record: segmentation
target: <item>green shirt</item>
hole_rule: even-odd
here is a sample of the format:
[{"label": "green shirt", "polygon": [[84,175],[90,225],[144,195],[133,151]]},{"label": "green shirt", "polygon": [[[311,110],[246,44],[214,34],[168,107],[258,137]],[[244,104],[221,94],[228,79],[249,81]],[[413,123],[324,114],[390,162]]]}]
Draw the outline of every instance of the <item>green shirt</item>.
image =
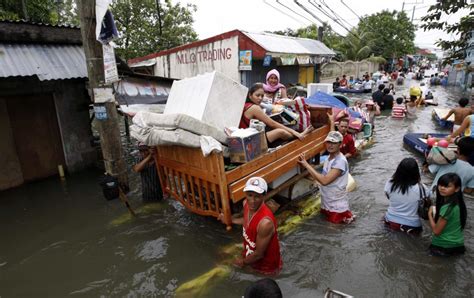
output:
[{"label": "green shirt", "polygon": [[445,248],[448,248],[464,246],[464,240],[463,231],[461,230],[460,209],[458,205],[453,206],[449,212],[448,211],[450,204],[446,204],[441,207],[440,212],[440,217],[444,218],[448,222],[439,236],[433,235],[432,242],[433,245]]}]

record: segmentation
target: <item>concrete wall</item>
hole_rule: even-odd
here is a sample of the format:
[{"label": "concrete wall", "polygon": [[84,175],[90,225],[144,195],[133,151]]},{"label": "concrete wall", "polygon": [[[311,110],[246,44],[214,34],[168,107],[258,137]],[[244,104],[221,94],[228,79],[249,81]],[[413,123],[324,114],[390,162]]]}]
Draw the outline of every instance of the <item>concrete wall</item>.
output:
[{"label": "concrete wall", "polygon": [[332,62],[322,65],[321,70],[321,83],[333,83],[336,77],[341,78],[343,74],[346,74],[348,80],[351,75],[355,78],[359,77],[360,78],[367,72],[372,73],[378,71],[378,64],[364,60],[362,61],[358,61]]},{"label": "concrete wall", "polygon": [[9,117],[5,99],[0,97],[0,134],[1,138],[0,145],[0,190],[6,189],[20,185],[24,182],[20,162],[17,155],[11,129]]},{"label": "concrete wall", "polygon": [[[0,79],[0,99],[10,96],[16,96],[37,94],[44,93],[52,93],[54,98],[58,122],[60,130],[66,166],[67,171],[72,172],[78,171],[94,164],[97,158],[95,150],[90,143],[92,136],[89,120],[89,116],[88,105],[90,101],[85,88],[85,81],[80,79],[51,81],[40,81],[35,77],[24,77],[22,78],[14,78]],[[7,162],[11,164],[11,168],[9,172],[0,170],[0,189],[4,189],[21,183],[15,170],[14,162],[18,163],[18,159],[14,150],[14,146],[8,144],[8,138],[3,139],[10,129],[10,137],[12,133],[10,128],[5,105],[0,102],[0,130],[2,138],[2,142],[0,142],[0,161],[3,166]],[[7,180],[2,173],[8,173],[8,181],[12,181],[12,185],[7,187]],[[5,151],[9,155],[4,155]]]}]

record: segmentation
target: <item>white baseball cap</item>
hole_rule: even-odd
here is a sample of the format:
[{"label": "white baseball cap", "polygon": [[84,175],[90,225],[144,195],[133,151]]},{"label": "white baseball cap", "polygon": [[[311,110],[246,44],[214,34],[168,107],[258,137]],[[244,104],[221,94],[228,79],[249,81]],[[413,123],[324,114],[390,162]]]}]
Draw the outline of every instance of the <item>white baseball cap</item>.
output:
[{"label": "white baseball cap", "polygon": [[325,142],[337,143],[341,143],[343,139],[343,137],[341,133],[337,131],[330,131],[325,139]]},{"label": "white baseball cap", "polygon": [[253,177],[249,178],[244,189],[244,192],[251,191],[260,194],[266,193],[268,189],[267,183],[266,182],[263,178],[259,177]]}]

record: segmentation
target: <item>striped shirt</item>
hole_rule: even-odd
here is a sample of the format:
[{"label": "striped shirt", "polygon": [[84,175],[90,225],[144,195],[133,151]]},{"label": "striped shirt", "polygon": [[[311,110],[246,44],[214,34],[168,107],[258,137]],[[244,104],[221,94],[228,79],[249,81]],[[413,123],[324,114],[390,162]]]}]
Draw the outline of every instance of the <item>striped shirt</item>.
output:
[{"label": "striped shirt", "polygon": [[390,115],[394,118],[405,118],[406,113],[406,109],[405,105],[401,104],[395,104],[392,109],[392,114]]}]

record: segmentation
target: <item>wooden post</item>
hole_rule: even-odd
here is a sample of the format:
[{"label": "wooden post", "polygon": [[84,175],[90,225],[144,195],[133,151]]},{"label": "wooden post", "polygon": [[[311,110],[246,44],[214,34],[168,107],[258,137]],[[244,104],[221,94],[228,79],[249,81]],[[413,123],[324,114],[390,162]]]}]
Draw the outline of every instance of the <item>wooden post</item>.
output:
[{"label": "wooden post", "polygon": [[[103,120],[96,120],[99,133],[105,168],[106,172],[115,177],[117,177],[121,188],[126,192],[128,191],[128,179],[126,163],[123,157],[123,148],[122,150],[118,113],[114,102],[99,104],[106,107],[107,119]],[[95,0],[81,0],[77,1],[80,18],[83,46],[86,59],[88,73],[90,94],[93,96],[93,88],[104,87],[111,87],[106,85],[105,86],[102,45],[96,39],[95,29],[96,27],[95,4]],[[95,103],[94,106],[100,105]]]}]

